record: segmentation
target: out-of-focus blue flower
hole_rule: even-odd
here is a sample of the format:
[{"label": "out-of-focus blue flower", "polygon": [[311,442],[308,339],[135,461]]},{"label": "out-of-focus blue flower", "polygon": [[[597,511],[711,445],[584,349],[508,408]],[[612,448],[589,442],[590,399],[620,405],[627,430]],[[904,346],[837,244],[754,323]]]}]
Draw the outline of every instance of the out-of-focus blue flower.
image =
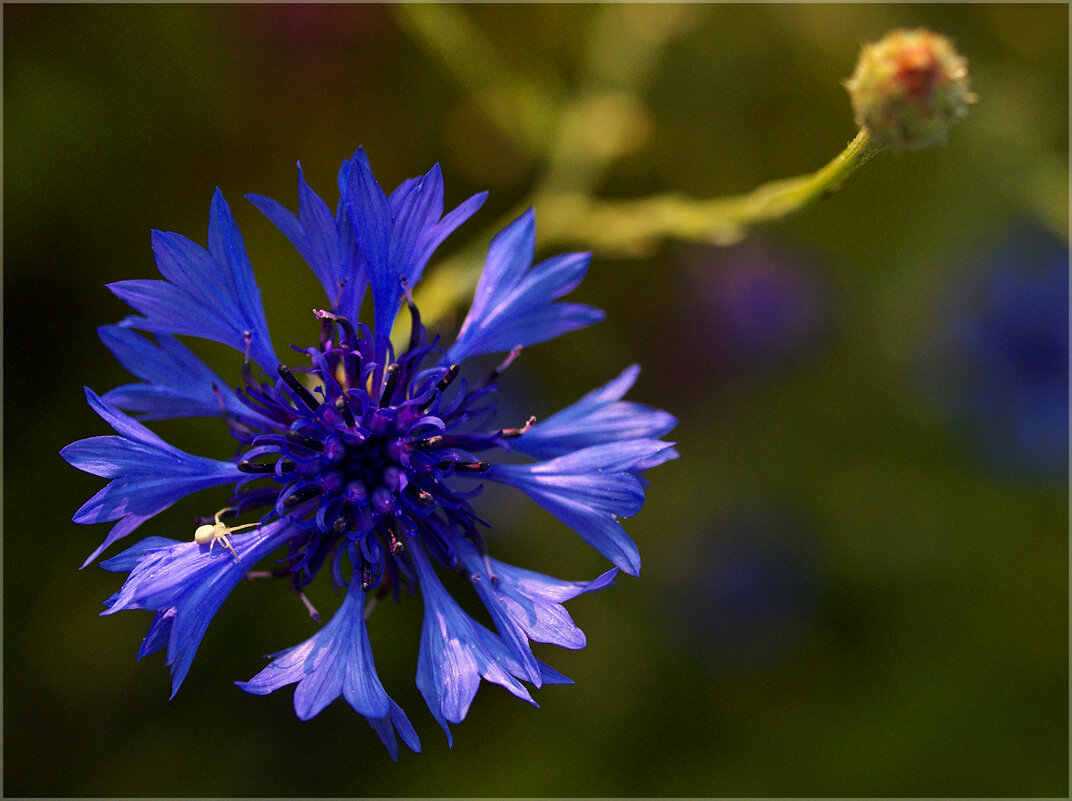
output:
[{"label": "out-of-focus blue flower", "polygon": [[764,670],[781,661],[808,636],[814,625],[821,583],[821,560],[814,532],[795,515],[768,503],[734,509],[720,516],[719,524],[696,541],[694,550],[683,551],[678,579],[667,601],[673,604],[686,647],[703,655],[722,668],[738,671]]},{"label": "out-of-focus blue flower", "polygon": [[1060,479],[1068,474],[1069,254],[1067,246],[1038,225],[1020,225],[986,248],[981,267],[966,276],[961,273],[950,294],[928,373],[955,417],[971,431],[987,464],[998,472]]},{"label": "out-of-focus blue flower", "polygon": [[[207,250],[178,234],[153,232],[153,251],[164,280],[121,281],[110,288],[140,313],[99,331],[104,342],[139,381],[97,396],[87,389],[90,404],[118,433],[74,442],[61,453],[72,465],[111,481],[74,516],[77,522],[119,521],[88,561],[180,498],[207,487],[234,485],[226,507],[208,515],[187,542],[151,536],[101,565],[129,575],[105,612],[144,608],[155,613],[138,657],[166,647],[174,695],[184,679],[211,618],[244,577],[283,577],[298,594],[324,569],[345,594],[341,606],[324,626],[305,642],[277,653],[264,670],[239,687],[260,695],[294,683],[296,714],[309,719],[340,695],[368,720],[395,758],[398,736],[414,751],[420,744],[407,716],[388,695],[375,669],[365,620],[377,599],[419,589],[425,605],[416,682],[433,715],[446,731],[465,717],[482,678],[532,702],[526,686],[570,681],[533,656],[531,640],[579,649],[586,641],[561,603],[609,584],[619,569],[637,575],[640,552],[618,521],[639,511],[644,499],[643,471],[678,455],[663,437],[677,422],[667,413],[621,399],[637,377],[635,366],[542,423],[533,418],[508,427],[493,427],[498,377],[521,349],[602,319],[599,309],[555,301],[578,285],[588,266],[588,254],[564,254],[532,266],[536,235],[531,211],[524,214],[493,239],[471,311],[449,349],[429,337],[410,294],[437,245],[481,206],[483,193],[445,213],[439,166],[385,194],[361,149],[339,171],[340,199],[333,213],[299,173],[299,213],[258,195],[250,199],[287,237],[321,281],[329,303],[317,312],[318,345],[294,349],[308,362],[291,367],[278,362],[240,232],[219,190],[212,199]],[[519,488],[604,554],[616,567],[589,582],[568,582],[498,562],[489,556],[473,501],[484,480]],[[125,412],[147,419],[218,416],[241,447],[227,462],[197,457],[170,446]],[[233,391],[174,336],[194,335],[231,345],[241,355],[242,386]],[[437,577],[440,570],[457,571],[470,581],[498,630],[492,631],[465,613]],[[469,356],[508,353],[491,375],[462,377],[461,362]],[[397,354],[389,338],[403,304],[411,317],[408,344]],[[367,289],[373,301],[373,327],[356,318]],[[543,461],[501,463],[495,457],[510,450]],[[276,570],[252,571],[258,562],[279,550]],[[223,521],[251,513],[246,522]]]},{"label": "out-of-focus blue flower", "polygon": [[700,340],[706,352],[708,368],[732,375],[757,373],[782,366],[786,361],[798,356],[816,337],[824,323],[825,306],[822,289],[815,274],[799,256],[762,243],[749,242],[726,249],[695,249],[689,253],[687,271],[690,324],[703,331]]}]

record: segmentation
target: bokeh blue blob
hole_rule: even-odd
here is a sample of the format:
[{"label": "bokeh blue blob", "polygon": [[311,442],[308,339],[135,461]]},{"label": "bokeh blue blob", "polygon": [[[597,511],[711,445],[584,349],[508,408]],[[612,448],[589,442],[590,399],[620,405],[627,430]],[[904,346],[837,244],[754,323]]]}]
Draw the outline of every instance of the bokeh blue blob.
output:
[{"label": "bokeh blue blob", "polygon": [[784,662],[816,629],[822,589],[822,557],[820,541],[802,515],[779,503],[753,502],[720,514],[707,532],[695,541],[695,551],[681,554],[679,579],[670,595],[678,613],[667,617],[679,622],[678,639],[681,647],[720,669],[735,672],[764,672]]},{"label": "bokeh blue blob", "polygon": [[937,347],[929,375],[952,420],[966,434],[985,466],[996,474],[1060,480],[1067,476],[1068,460],[1069,254],[1067,245],[1037,223],[1021,222],[991,241],[982,243],[966,270],[957,271],[943,303],[943,322],[936,333]]},{"label": "bokeh blue blob", "polygon": [[727,380],[739,380],[776,374],[804,356],[817,341],[828,320],[828,294],[808,258],[791,249],[756,240],[728,248],[696,248],[688,254],[683,275],[687,285],[687,318],[703,348],[706,369]]}]

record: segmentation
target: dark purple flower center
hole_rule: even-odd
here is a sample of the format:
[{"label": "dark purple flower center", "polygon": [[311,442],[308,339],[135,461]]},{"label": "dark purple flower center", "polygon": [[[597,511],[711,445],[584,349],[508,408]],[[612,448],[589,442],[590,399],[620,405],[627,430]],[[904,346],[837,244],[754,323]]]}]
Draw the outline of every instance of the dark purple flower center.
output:
[{"label": "dark purple flower center", "polygon": [[256,382],[245,365],[246,387],[238,393],[245,404],[272,423],[256,427],[232,419],[232,433],[245,445],[237,466],[248,475],[239,482],[229,504],[238,512],[269,506],[261,522],[289,517],[301,534],[291,539],[280,575],[290,575],[295,589],[304,588],[330,556],[336,583],[344,586],[342,557],[347,554],[365,590],[380,586],[383,593],[412,582],[416,572],[404,545],[407,538],[415,538],[441,563],[454,568],[457,562],[451,542],[461,535],[483,546],[475,525],[481,522],[468,502],[481,487],[462,492],[450,479],[456,472],[481,473],[489,467],[471,452],[494,447],[522,430],[472,433],[479,423],[494,414],[494,381],[499,371],[474,388],[458,380],[458,365],[421,366],[430,355],[442,355],[435,341],[428,343],[416,309],[410,304],[413,321],[409,348],[396,358],[388,340],[374,338],[367,327],[326,312],[317,312],[322,321],[320,348],[296,349],[308,355],[310,367],[279,366],[275,384]]}]

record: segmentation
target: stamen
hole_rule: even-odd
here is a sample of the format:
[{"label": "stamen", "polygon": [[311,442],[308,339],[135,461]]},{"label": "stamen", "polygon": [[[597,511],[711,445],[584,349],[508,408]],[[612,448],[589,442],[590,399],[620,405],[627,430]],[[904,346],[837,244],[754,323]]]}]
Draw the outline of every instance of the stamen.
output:
[{"label": "stamen", "polygon": [[227,409],[222,393],[217,384],[212,381],[211,388],[217,400],[220,410],[221,417],[233,431],[242,434],[250,434],[254,433],[254,429],[240,421],[237,416]]},{"label": "stamen", "polygon": [[295,492],[291,495],[287,497],[283,504],[284,513],[288,513],[301,504],[319,495],[322,491],[321,487],[315,485],[311,485]]},{"label": "stamen", "polygon": [[520,354],[522,350],[522,345],[516,345],[507,356],[490,374],[483,382],[483,386],[486,387],[494,383],[497,379],[516,359]]},{"label": "stamen", "polygon": [[315,413],[320,405],[313,396],[297,379],[286,365],[280,364],[277,368],[277,372],[286,384],[293,390],[295,394],[310,411]]},{"label": "stamen", "polygon": [[389,405],[398,382],[400,369],[398,363],[392,363],[387,367],[386,374],[386,382],[379,403],[379,408],[384,408]]},{"label": "stamen", "polygon": [[452,363],[449,367],[446,373],[435,386],[436,391],[443,392],[456,379],[460,370],[460,364],[456,363]]},{"label": "stamen", "polygon": [[411,317],[411,328],[409,345],[408,350],[412,351],[416,349],[420,346],[423,329],[419,312],[412,297],[411,289],[407,280],[403,276],[400,280],[403,291],[403,296],[407,304]]},{"label": "stamen", "polygon": [[344,396],[338,396],[334,403],[336,409],[343,417],[349,427],[353,427],[355,424],[355,419],[351,410]]},{"label": "stamen", "polygon": [[261,506],[274,504],[279,492],[278,486],[270,486],[240,490],[228,500],[237,509],[243,511]]},{"label": "stamen", "polygon": [[352,516],[349,502],[343,502],[343,508],[335,519],[332,524],[332,532],[336,534],[341,534],[345,532],[350,525]]},{"label": "stamen", "polygon": [[502,429],[498,435],[500,439],[510,439],[520,437],[534,426],[536,422],[536,416],[530,416],[522,428]]},{"label": "stamen", "polygon": [[345,381],[339,381],[347,390],[353,387],[360,386],[361,382],[360,377],[360,357],[359,353],[347,347],[342,350],[342,365],[345,376]]},{"label": "stamen", "polygon": [[414,487],[411,483],[409,486],[413,488],[417,504],[422,507],[427,507],[434,504],[434,496],[430,493],[422,489]]},{"label": "stamen", "polygon": [[246,461],[241,461],[237,466],[240,471],[247,474],[264,474],[275,473],[276,467],[274,463],[261,463]]},{"label": "stamen", "polygon": [[299,597],[306,608],[311,618],[316,622],[320,623],[320,617],[317,611],[302,591],[296,591]]},{"label": "stamen", "polygon": [[436,466],[441,469],[445,469],[452,466],[456,472],[483,472],[488,470],[490,465],[487,461],[472,462],[461,462],[441,461]]},{"label": "stamen", "polygon": [[243,332],[244,346],[244,355],[241,367],[241,374],[248,388],[255,391],[259,390],[260,386],[254,379],[252,375],[250,356],[252,341],[252,332],[248,330]]},{"label": "stamen", "polygon": [[400,540],[397,530],[397,522],[391,519],[384,519],[384,527],[386,530],[389,548],[392,555],[397,555],[405,549],[403,544]]},{"label": "stamen", "polygon": [[319,440],[305,436],[298,432],[294,431],[288,431],[286,435],[286,439],[293,444],[296,444],[315,451],[322,451],[325,445]]},{"label": "stamen", "polygon": [[336,333],[336,327],[331,321],[326,318],[320,318],[321,322],[320,329],[320,346],[322,351],[326,352],[330,350]]},{"label": "stamen", "polygon": [[416,440],[406,443],[410,448],[421,450],[434,448],[440,446],[445,438],[441,435],[435,435],[433,436]]},{"label": "stamen", "polygon": [[485,551],[483,554],[483,560],[488,577],[493,584],[499,584],[499,579],[495,574],[492,569],[489,556]]},{"label": "stamen", "polygon": [[325,310],[320,310],[314,309],[313,312],[316,317],[320,319],[333,321],[343,329],[346,339],[351,339],[355,337],[356,332],[352,324],[347,318]]}]

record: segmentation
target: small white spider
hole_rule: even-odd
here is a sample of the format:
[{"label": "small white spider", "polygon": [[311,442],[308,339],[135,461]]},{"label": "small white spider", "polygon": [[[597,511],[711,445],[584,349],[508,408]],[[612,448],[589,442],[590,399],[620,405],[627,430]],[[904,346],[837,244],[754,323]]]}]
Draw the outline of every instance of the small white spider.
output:
[{"label": "small white spider", "polygon": [[209,552],[218,540],[222,547],[230,551],[236,560],[240,560],[228,537],[232,532],[261,525],[257,523],[253,523],[230,527],[221,522],[220,516],[229,511],[234,511],[234,507],[227,507],[217,512],[214,517],[214,524],[205,524],[198,527],[194,533],[194,542],[201,545],[210,544]]}]

